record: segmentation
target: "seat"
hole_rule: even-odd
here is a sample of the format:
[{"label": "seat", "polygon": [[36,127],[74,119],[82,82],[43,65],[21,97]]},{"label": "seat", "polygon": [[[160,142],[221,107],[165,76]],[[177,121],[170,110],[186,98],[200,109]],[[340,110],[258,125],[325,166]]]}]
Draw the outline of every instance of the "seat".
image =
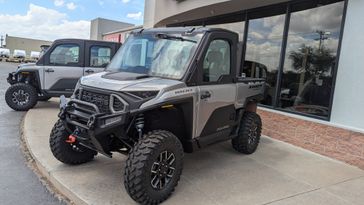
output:
[{"label": "seat", "polygon": [[204,81],[209,82],[217,81],[219,78],[222,72],[222,68],[223,54],[219,51],[210,51],[207,55],[205,64],[206,63],[207,63],[206,68],[204,65]]}]

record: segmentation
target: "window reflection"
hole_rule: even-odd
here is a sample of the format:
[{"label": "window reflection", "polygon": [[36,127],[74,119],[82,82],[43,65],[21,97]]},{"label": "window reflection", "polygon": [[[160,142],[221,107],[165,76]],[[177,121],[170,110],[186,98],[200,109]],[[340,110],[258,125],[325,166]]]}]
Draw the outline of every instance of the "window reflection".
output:
[{"label": "window reflection", "polygon": [[333,92],[332,84],[338,46],[344,1],[333,4],[307,10],[292,13],[287,44],[286,55],[284,66],[280,93],[279,106],[290,111],[299,112],[326,117],[329,115],[329,108],[331,92]]},{"label": "window reflection", "polygon": [[236,32],[239,36],[239,41],[243,41],[244,33],[245,22],[236,22],[234,23],[218,24],[211,25],[207,25],[206,27],[217,28],[221,28]]},{"label": "window reflection", "polygon": [[272,105],[275,93],[277,77],[283,34],[284,23],[284,19],[285,15],[279,15],[270,17],[252,20],[249,21],[249,29],[247,38],[247,42],[246,53],[243,71],[247,77],[261,77],[266,78],[266,83],[265,98],[262,103],[268,105]]}]

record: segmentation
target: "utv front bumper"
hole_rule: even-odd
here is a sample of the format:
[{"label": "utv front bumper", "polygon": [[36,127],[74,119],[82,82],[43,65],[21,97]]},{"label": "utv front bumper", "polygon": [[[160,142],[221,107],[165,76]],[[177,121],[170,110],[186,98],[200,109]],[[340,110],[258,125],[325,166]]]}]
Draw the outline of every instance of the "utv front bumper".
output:
[{"label": "utv front bumper", "polygon": [[[65,103],[61,102],[62,107],[58,116],[63,122],[65,127],[69,133],[75,133],[75,127],[79,131],[75,134],[79,143],[84,146],[99,152],[107,156],[111,157],[111,153],[105,150],[100,142],[97,137],[108,133],[112,130],[116,128],[121,129],[128,119],[129,112],[120,112],[108,114],[109,113],[102,113],[96,105],[94,104],[76,99],[72,99]],[[83,134],[77,135],[78,132]]]}]

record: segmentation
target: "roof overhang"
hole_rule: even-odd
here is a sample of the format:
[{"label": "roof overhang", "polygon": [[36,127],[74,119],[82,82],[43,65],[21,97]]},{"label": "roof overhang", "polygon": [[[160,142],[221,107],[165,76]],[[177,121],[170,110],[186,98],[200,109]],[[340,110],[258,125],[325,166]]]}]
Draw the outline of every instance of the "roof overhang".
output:
[{"label": "roof overhang", "polygon": [[[186,0],[182,1],[178,0],[169,0],[169,3],[165,2],[168,0],[161,0],[163,1],[156,1],[156,12],[155,25],[156,27],[177,24],[182,24],[185,22],[189,22],[194,21],[200,19],[206,19],[226,14],[262,7],[285,2],[289,2],[291,0],[231,0],[227,1],[219,0],[206,1],[196,0]],[[159,11],[162,7],[164,11]]]}]

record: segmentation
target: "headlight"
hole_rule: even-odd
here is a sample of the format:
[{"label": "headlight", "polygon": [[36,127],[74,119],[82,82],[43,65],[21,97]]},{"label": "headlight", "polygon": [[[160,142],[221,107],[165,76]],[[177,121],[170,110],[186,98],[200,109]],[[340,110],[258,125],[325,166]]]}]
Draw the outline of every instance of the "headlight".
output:
[{"label": "headlight", "polygon": [[136,97],[144,99],[149,98],[155,97],[159,92],[160,91],[131,91],[127,92],[127,93],[133,96],[137,96]]}]

